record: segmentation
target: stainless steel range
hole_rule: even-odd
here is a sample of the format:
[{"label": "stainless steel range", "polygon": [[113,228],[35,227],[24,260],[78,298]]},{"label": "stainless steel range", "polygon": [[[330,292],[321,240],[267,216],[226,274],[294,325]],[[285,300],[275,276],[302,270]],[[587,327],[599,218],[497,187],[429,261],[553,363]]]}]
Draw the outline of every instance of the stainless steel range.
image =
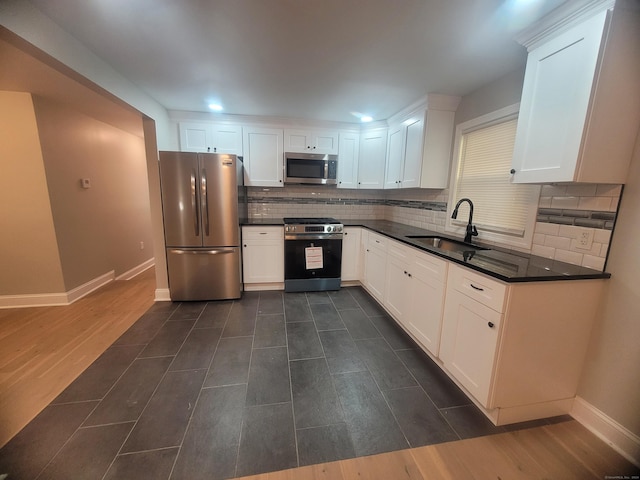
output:
[{"label": "stainless steel range", "polygon": [[285,242],[284,250],[285,262],[285,291],[292,292],[338,290],[340,287],[343,226],[339,221],[333,218],[284,218]]}]

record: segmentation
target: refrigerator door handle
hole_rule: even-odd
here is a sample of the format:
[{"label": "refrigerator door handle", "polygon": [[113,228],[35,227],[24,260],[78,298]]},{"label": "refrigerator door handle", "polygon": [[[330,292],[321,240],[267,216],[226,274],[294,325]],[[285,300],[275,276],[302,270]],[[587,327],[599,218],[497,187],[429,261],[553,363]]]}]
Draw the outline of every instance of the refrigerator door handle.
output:
[{"label": "refrigerator door handle", "polygon": [[198,249],[170,249],[169,253],[181,255],[199,255],[203,254],[208,255],[231,254],[236,252],[238,248],[221,248],[219,249],[210,249],[206,250]]},{"label": "refrigerator door handle", "polygon": [[191,203],[193,215],[194,227],[194,232],[196,237],[200,235],[199,228],[199,217],[198,206],[196,197],[197,193],[196,176],[196,172],[193,168],[191,175]]},{"label": "refrigerator door handle", "polygon": [[202,204],[203,214],[202,214],[204,226],[204,235],[209,237],[209,210],[208,201],[207,182],[206,171],[203,167],[201,170],[201,184]]}]

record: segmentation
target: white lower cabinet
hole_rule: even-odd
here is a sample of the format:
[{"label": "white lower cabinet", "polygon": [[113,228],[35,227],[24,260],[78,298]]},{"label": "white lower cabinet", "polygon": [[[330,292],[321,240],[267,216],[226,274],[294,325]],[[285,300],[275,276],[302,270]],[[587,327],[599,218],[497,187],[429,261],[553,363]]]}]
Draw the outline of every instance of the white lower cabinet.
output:
[{"label": "white lower cabinet", "polygon": [[598,279],[506,283],[471,269],[396,241],[367,229],[362,229],[361,244],[364,266],[361,281],[364,287],[386,310],[463,389],[493,423],[500,425],[570,413],[575,397],[600,296],[606,280]]},{"label": "white lower cabinet", "polygon": [[274,284],[283,284],[279,288],[283,287],[284,279],[284,231],[282,226],[242,226],[243,279],[246,290],[256,290],[261,288],[260,284],[264,284],[268,288],[274,288]]},{"label": "white lower cabinet", "polygon": [[360,254],[361,228],[357,227],[345,227],[343,233],[342,255],[341,278],[342,281],[355,281],[360,279]]},{"label": "white lower cabinet", "polygon": [[[455,378],[486,408],[489,403],[489,395],[497,349],[499,330],[502,323],[502,313],[496,311],[477,300],[461,292],[455,282],[451,282],[447,288],[441,342],[440,357],[444,365]],[[452,275],[454,270],[460,270],[455,266],[451,266]]]},{"label": "white lower cabinet", "polygon": [[387,238],[381,235],[369,231],[364,254],[364,287],[381,303],[383,303],[384,297],[386,278],[387,248]]},{"label": "white lower cabinet", "polygon": [[432,354],[437,356],[439,351],[447,262],[396,241],[389,241],[388,247],[387,270],[384,305],[399,323],[412,334],[417,341]]}]

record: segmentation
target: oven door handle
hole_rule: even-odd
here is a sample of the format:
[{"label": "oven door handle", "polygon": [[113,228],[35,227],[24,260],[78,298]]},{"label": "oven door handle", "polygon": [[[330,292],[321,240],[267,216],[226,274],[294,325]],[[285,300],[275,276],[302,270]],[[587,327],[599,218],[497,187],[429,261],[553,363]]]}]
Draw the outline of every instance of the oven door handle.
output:
[{"label": "oven door handle", "polygon": [[311,233],[307,234],[285,234],[284,239],[287,240],[342,240],[342,233],[330,234],[314,234]]}]

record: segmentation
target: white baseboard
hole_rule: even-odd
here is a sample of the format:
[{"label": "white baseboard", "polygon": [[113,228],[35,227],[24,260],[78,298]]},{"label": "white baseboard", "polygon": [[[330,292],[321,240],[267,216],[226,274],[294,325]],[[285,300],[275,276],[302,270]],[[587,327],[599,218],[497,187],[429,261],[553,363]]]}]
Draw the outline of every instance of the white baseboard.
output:
[{"label": "white baseboard", "polygon": [[571,413],[571,416],[628,460],[640,468],[640,437],[632,432],[580,397],[576,396]]},{"label": "white baseboard", "polygon": [[170,290],[165,288],[166,289],[156,289],[155,292],[155,296],[154,301],[171,301],[170,294]]},{"label": "white baseboard", "polygon": [[116,276],[116,280],[129,280],[140,274],[155,265],[155,259],[152,257],[146,261],[122,274],[117,277]]},{"label": "white baseboard", "polygon": [[83,284],[67,292],[57,293],[17,295],[12,295],[0,296],[0,309],[37,307],[48,306],[61,306],[68,305],[111,282],[115,279],[115,271],[110,271]]}]

